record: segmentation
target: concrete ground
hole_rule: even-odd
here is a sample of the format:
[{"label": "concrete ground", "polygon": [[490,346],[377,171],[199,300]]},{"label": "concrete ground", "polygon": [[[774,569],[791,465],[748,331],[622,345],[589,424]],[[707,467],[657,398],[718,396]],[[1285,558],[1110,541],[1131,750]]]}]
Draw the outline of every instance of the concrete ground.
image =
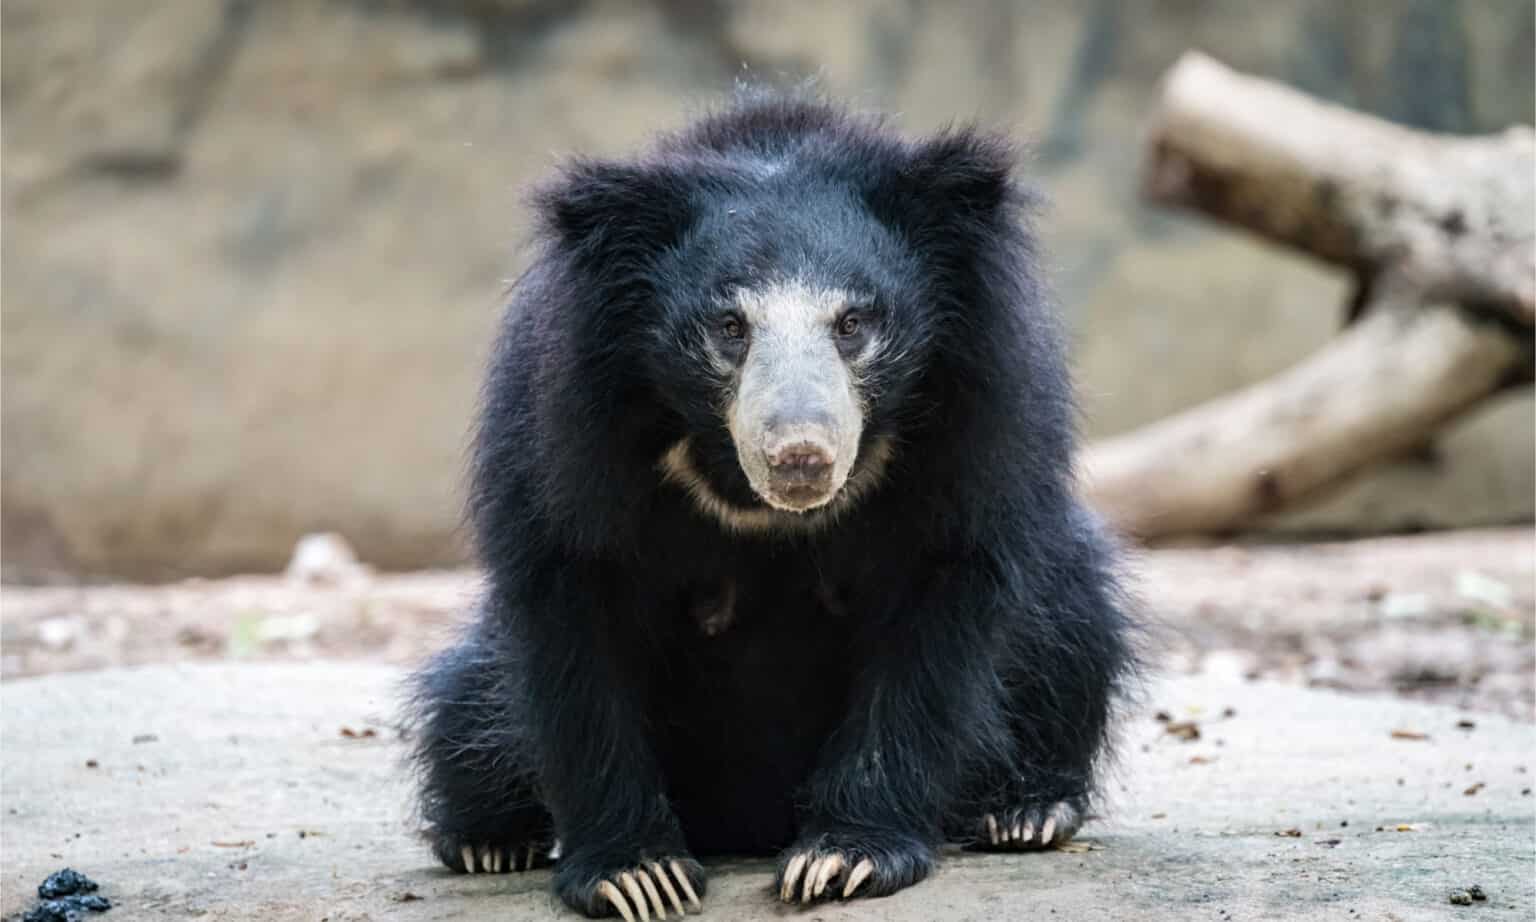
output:
[{"label": "concrete ground", "polygon": [[[952,852],[931,880],[887,899],[797,910],[777,907],[766,896],[772,864],[762,859],[713,862],[704,918],[837,920],[1206,919],[1530,919],[1536,910],[1535,726],[1434,705],[1201,675],[1153,685],[1144,709],[1130,716],[1106,818],[1088,823],[1079,840],[1086,850],[1003,856]],[[304,664],[177,664],[13,680],[3,685],[3,894],[0,909],[8,918],[25,908],[45,874],[67,865],[93,876],[116,907],[102,922],[199,917],[216,920],[533,920],[574,918],[548,894],[548,872],[464,878],[443,871],[410,832],[408,787],[392,719],[400,671],[394,666],[312,661]],[[1447,892],[1477,884],[1487,902],[1452,906]],[[1195,722],[1198,740],[1167,732],[1169,720]]]}]

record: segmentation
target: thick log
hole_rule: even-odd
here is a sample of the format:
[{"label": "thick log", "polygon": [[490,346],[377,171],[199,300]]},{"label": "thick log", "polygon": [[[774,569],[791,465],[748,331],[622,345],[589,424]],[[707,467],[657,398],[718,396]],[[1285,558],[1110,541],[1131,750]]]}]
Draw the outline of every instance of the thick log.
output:
[{"label": "thick log", "polygon": [[1403,296],[1390,303],[1374,302],[1360,320],[1306,361],[1252,387],[1125,435],[1089,446],[1081,460],[1087,499],[1126,534],[1144,539],[1183,534],[1228,533],[1248,525],[1262,515],[1310,498],[1361,470],[1394,457],[1427,439],[1438,427],[1524,372],[1532,362],[1528,344],[1502,327],[1451,305],[1426,305]]},{"label": "thick log", "polygon": [[1516,126],[1497,136],[1467,137],[1429,134],[1323,102],[1287,87],[1234,72],[1205,55],[1189,52],[1172,69],[1151,124],[1143,183],[1144,194],[1153,201],[1194,209],[1352,270],[1367,280],[1385,270],[1414,280],[1429,300],[1448,300],[1501,312],[1527,328],[1536,323],[1536,135],[1529,126]]}]

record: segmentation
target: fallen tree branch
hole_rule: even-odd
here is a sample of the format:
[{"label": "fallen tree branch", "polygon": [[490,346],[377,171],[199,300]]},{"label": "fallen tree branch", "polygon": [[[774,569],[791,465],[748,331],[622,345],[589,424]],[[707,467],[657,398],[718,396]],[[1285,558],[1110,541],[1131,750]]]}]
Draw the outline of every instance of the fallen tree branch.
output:
[{"label": "fallen tree branch", "polygon": [[1529,126],[1515,126],[1498,135],[1471,137],[1428,134],[1320,101],[1284,86],[1235,72],[1204,55],[1190,52],[1171,70],[1151,126],[1143,185],[1149,200],[1196,210],[1368,276],[1387,270],[1413,278],[1431,300],[1453,300],[1503,312],[1526,327],[1536,321],[1536,135]]},{"label": "fallen tree branch", "polygon": [[1363,318],[1302,364],[1252,387],[1123,436],[1092,445],[1081,460],[1089,500],[1126,533],[1138,537],[1230,532],[1262,515],[1310,497],[1365,468],[1390,459],[1424,440],[1444,423],[1488,395],[1530,363],[1530,353],[1504,330],[1449,305],[1431,306],[1403,301],[1373,305]]},{"label": "fallen tree branch", "polygon": [[1235,531],[1430,440],[1442,425],[1509,384],[1532,379],[1532,325],[1536,318],[1536,135],[1522,125],[1495,136],[1463,138],[1422,133],[1312,99],[1294,90],[1234,72],[1202,54],[1190,53],[1170,72],[1148,139],[1144,193],[1151,201],[1193,209],[1346,268],[1359,279],[1343,332],[1314,356],[1270,380],[1126,435],[1088,447],[1082,460],[1087,498],[1125,531],[1140,538]]}]

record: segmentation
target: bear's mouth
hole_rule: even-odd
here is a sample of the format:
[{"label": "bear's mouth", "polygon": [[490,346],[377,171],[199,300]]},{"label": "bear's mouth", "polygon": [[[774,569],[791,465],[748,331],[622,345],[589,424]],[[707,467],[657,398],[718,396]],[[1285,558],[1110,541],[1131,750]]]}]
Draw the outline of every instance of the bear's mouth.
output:
[{"label": "bear's mouth", "polygon": [[684,438],[673,444],[657,463],[663,481],[682,488],[692,499],[697,508],[732,532],[765,532],[814,530],[834,521],[880,484],[894,452],[892,439],[876,435],[856,458],[849,476],[832,488],[794,484],[767,497],[753,485],[751,505],[729,499],[713,486],[694,460],[690,439]]}]

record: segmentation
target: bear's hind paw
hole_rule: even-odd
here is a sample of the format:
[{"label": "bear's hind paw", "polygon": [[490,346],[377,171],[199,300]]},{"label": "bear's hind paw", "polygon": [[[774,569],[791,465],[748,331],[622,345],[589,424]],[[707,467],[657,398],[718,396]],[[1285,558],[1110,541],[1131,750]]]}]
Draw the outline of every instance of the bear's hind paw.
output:
[{"label": "bear's hind paw", "polygon": [[482,843],[475,845],[466,844],[446,849],[441,856],[445,864],[452,870],[467,874],[484,873],[503,873],[527,871],[550,864],[553,860],[550,846],[546,843],[538,843],[510,846]]},{"label": "bear's hind paw", "polygon": [[1060,845],[1070,840],[1080,827],[1084,818],[1084,810],[1070,799],[1054,803],[987,813],[982,818],[978,847],[1000,850],[1038,850]]}]

